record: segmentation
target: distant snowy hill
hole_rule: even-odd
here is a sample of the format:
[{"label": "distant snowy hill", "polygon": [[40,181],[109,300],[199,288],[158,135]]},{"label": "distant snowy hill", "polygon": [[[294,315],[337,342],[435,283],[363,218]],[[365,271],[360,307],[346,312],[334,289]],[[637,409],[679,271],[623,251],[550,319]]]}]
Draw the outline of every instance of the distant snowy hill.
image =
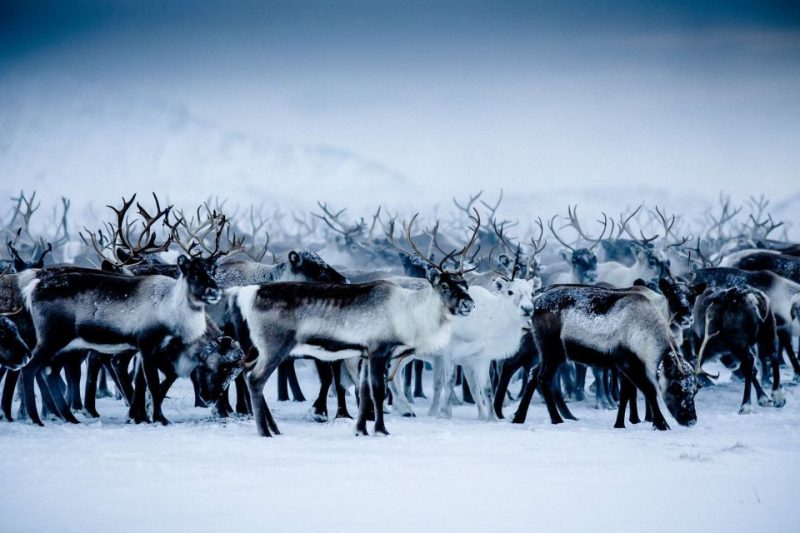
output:
[{"label": "distant snowy hill", "polygon": [[[297,145],[253,138],[198,118],[182,107],[130,95],[110,94],[59,79],[57,83],[50,82],[3,91],[4,104],[0,108],[0,192],[4,197],[21,189],[38,191],[47,200],[66,194],[80,202],[95,200],[106,203],[122,194],[155,190],[177,202],[193,203],[216,194],[240,202],[295,203],[298,198],[314,199],[323,198],[342,203],[358,203],[359,198],[382,201],[415,193],[411,182],[389,168],[343,149],[325,146]],[[63,92],[63,98],[53,98],[52,93]]]},{"label": "distant snowy hill", "polygon": [[[414,211],[444,214],[452,209],[452,195],[464,199],[472,191],[460,188],[458,183],[420,183],[419,178],[404,175],[366,156],[331,146],[293,144],[273,139],[258,138],[194,115],[182,105],[81,82],[65,76],[33,77],[23,82],[0,81],[0,178],[0,206],[21,190],[37,192],[46,205],[54,205],[60,195],[71,197],[76,214],[93,204],[95,209],[130,193],[155,191],[172,202],[190,206],[216,195],[242,205],[263,204],[290,209],[310,209],[316,200],[328,201],[337,207],[349,207],[351,213],[366,214],[380,204],[407,214]],[[692,190],[673,190],[666,183],[662,188],[628,187],[613,183],[603,188],[565,188],[546,176],[532,175],[530,179],[506,188],[502,214],[527,221],[557,213],[566,214],[567,205],[578,204],[582,217],[592,221],[604,210],[611,216],[638,204],[661,205],[694,221],[712,206],[717,198],[697,196]],[[800,192],[789,198],[772,198],[773,214],[794,224],[793,235],[798,236]],[[486,201],[495,197],[499,189],[487,176]],[[734,191],[728,191],[736,203],[746,199]]]}]

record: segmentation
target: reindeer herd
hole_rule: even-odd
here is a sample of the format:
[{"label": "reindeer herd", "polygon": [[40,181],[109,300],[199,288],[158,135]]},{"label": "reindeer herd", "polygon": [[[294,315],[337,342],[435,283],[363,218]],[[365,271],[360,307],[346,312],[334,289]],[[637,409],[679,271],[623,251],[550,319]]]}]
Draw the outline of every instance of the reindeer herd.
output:
[{"label": "reindeer herd", "polygon": [[616,428],[640,422],[637,395],[644,397],[645,417],[658,430],[670,429],[661,404],[678,424],[690,426],[698,422],[694,398],[703,385],[711,395],[716,377],[703,370],[704,361],[719,359],[745,387],[740,413],[752,412],[751,389],[755,389],[759,406],[784,406],[780,367],[789,361],[796,381],[800,375],[793,339],[800,336],[800,245],[788,241],[787,224],[774,220],[763,197],[736,208],[721,197],[718,210],[697,221],[640,206],[616,217],[603,213],[596,229],[585,230],[574,206],[566,214],[526,224],[499,218],[502,196],[490,204],[480,192],[459,203],[446,219],[421,221],[417,214],[404,221],[382,209],[362,219],[322,203],[308,215],[226,208],[225,202],[206,202],[192,212],[161,204],[156,195],[144,203],[126,199],[77,231],[70,223],[70,203],[66,198],[46,221],[35,195],[19,194],[0,230],[9,256],[0,263],[0,406],[5,420],[26,419],[38,425],[51,418],[79,424],[75,412],[98,418],[96,398],[109,393],[109,378],[131,422],[170,423],[161,406],[176,379],[190,378],[197,406],[210,407],[216,416],[252,415],[261,437],[280,433],[263,393],[267,381],[277,373],[278,400],[305,400],[293,366],[296,358],[313,359],[321,385],[311,409],[314,421],[328,420],[328,393],[335,395],[337,418],[350,418],[346,398],[352,385],[358,406],[355,433],[367,435],[367,421],[374,421],[374,432],[388,434],[384,414],[415,417],[414,400],[424,396],[423,373],[432,371],[429,416],[448,417],[454,404],[474,403],[481,419],[504,418],[503,407],[518,400],[513,423],[524,423],[534,393],[539,390],[553,424],[574,418],[567,403],[584,401],[592,389],[597,408],[617,409]]}]

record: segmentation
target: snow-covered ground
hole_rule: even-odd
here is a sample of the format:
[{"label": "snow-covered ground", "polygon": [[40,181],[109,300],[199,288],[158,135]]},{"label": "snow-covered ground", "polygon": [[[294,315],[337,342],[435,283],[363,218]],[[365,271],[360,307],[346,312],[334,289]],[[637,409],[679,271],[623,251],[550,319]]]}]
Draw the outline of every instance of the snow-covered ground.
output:
[{"label": "snow-covered ground", "polygon": [[[5,489],[0,500],[0,531],[170,530],[215,531],[409,531],[474,530],[497,531],[563,530],[674,531],[794,531],[796,498],[800,488],[800,389],[789,383],[785,408],[756,408],[756,414],[740,416],[741,383],[730,383],[701,391],[698,400],[699,425],[687,430],[671,421],[672,431],[659,434],[646,423],[623,430],[613,430],[614,412],[594,410],[592,401],[571,405],[580,420],[552,427],[538,398],[524,426],[477,421],[474,406],[456,407],[452,421],[426,417],[426,400],[418,401],[418,418],[387,417],[391,437],[354,437],[352,421],[317,424],[306,418],[310,403],[276,403],[273,379],[267,391],[283,435],[272,439],[257,438],[251,419],[214,420],[205,409],[193,408],[189,382],[178,381],[164,407],[174,424],[168,427],[126,425],[122,403],[107,398],[97,403],[103,419],[73,426],[50,421],[45,429],[18,423],[0,423],[0,471]],[[313,365],[297,364],[306,396],[314,397],[317,385]],[[349,398],[351,414],[356,412],[353,397]]]}]

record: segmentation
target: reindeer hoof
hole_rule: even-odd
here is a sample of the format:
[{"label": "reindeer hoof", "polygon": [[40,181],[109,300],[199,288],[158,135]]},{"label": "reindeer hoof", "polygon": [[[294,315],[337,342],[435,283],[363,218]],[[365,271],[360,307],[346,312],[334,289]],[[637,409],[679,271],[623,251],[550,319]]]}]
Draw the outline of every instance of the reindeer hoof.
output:
[{"label": "reindeer hoof", "polygon": [[368,432],[366,428],[367,427],[362,427],[356,426],[354,433],[355,436],[368,436]]},{"label": "reindeer hoof", "polygon": [[754,409],[752,405],[752,404],[747,403],[749,404],[743,404],[740,409],[739,412],[740,415],[750,414],[754,413]]},{"label": "reindeer hoof", "polygon": [[384,436],[388,436],[390,435],[387,429],[383,426],[379,427],[375,427],[374,434],[375,432],[375,436],[384,435]]},{"label": "reindeer hoof", "polygon": [[662,421],[660,422],[654,422],[653,426],[655,427],[653,428],[659,431],[663,431],[670,430],[670,427],[666,421]]},{"label": "reindeer hoof", "polygon": [[614,428],[620,429],[624,429],[625,427],[625,426],[624,422],[617,422],[616,424],[615,422]]},{"label": "reindeer hoof", "polygon": [[780,408],[785,405],[786,401],[783,389],[781,388],[772,391],[772,397],[773,407]]},{"label": "reindeer hoof", "polygon": [[336,419],[352,419],[353,417],[346,411],[337,411]]},{"label": "reindeer hoof", "polygon": [[762,407],[768,407],[773,405],[773,401],[769,398],[766,396],[762,396],[762,397],[758,399],[758,404]]},{"label": "reindeer hoof", "polygon": [[416,417],[416,414],[413,412],[406,412],[408,413],[403,413],[402,416],[408,418],[412,418]]}]

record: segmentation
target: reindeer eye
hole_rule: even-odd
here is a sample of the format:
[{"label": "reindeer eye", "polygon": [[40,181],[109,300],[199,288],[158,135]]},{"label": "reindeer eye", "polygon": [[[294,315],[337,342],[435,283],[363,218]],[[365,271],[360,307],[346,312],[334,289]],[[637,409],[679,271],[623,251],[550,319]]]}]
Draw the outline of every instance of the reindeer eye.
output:
[{"label": "reindeer eye", "polygon": [[449,287],[448,284],[443,282],[443,283],[440,284],[440,287],[442,291],[447,292],[449,291]]}]

